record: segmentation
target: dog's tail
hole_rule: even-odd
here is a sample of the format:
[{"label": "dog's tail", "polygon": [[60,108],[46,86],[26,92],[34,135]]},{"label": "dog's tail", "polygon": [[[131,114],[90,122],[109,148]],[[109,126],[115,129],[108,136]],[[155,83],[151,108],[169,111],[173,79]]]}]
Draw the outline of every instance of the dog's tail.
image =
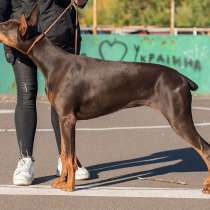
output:
[{"label": "dog's tail", "polygon": [[193,81],[185,76],[181,75],[184,77],[188,84],[191,90],[193,90],[193,91],[197,90],[199,86]]}]

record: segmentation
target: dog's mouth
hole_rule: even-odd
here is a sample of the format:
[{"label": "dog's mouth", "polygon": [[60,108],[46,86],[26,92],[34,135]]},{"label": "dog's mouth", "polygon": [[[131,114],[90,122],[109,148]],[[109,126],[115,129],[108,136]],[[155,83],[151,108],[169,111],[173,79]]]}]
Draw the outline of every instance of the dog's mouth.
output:
[{"label": "dog's mouth", "polygon": [[15,37],[14,39],[10,38],[9,38],[5,35],[2,33],[0,33],[0,42],[10,47],[16,48],[16,44],[17,44],[15,40]]},{"label": "dog's mouth", "polygon": [[0,33],[0,42],[9,46],[10,44],[10,43],[7,37],[4,35]]}]

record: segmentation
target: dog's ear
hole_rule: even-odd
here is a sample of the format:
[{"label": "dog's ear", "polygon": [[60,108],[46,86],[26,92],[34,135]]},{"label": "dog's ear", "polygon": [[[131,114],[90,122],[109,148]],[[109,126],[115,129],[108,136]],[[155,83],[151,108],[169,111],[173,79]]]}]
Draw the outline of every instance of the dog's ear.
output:
[{"label": "dog's ear", "polygon": [[24,37],[27,31],[28,26],[27,23],[25,15],[23,15],[25,14],[21,15],[20,19],[19,23],[20,21],[19,25],[19,29],[18,27],[19,34],[23,37]]},{"label": "dog's ear", "polygon": [[18,30],[20,35],[22,38],[26,38],[30,36],[32,35],[30,34],[35,34],[31,31],[34,31],[34,27],[35,29],[38,21],[38,11],[37,13],[38,9],[38,4],[36,3],[33,7],[29,15],[25,16],[24,14],[22,15],[21,16],[19,22],[20,22]]},{"label": "dog's ear", "polygon": [[33,27],[37,25],[38,19],[38,3],[36,3],[33,7],[30,13],[27,17],[27,22],[28,26],[29,26]]}]

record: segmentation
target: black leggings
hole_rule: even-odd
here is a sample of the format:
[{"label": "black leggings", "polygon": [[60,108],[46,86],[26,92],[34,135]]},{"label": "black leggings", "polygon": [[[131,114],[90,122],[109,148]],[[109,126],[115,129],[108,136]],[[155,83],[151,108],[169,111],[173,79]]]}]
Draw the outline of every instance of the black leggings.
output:
[{"label": "black leggings", "polygon": [[[22,157],[33,156],[33,146],[35,134],[37,123],[37,117],[36,102],[38,85],[37,84],[37,67],[26,57],[22,56],[14,60],[13,66],[15,77],[17,89],[17,103],[15,111],[15,122],[17,137],[20,153]],[[51,106],[51,121],[54,129],[59,155],[61,150],[60,145],[61,139],[60,134],[60,130],[58,116],[55,110]]]}]

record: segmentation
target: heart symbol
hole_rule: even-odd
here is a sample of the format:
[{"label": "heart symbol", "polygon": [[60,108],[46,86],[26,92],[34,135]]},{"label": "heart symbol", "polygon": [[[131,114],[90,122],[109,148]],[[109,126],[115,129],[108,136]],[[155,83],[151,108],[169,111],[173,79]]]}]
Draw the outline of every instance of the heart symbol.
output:
[{"label": "heart symbol", "polygon": [[101,58],[101,59],[106,60],[122,61],[125,57],[127,53],[128,49],[127,45],[123,42],[121,41],[115,40],[112,42],[108,40],[105,40],[101,42],[99,46],[99,54]]}]

